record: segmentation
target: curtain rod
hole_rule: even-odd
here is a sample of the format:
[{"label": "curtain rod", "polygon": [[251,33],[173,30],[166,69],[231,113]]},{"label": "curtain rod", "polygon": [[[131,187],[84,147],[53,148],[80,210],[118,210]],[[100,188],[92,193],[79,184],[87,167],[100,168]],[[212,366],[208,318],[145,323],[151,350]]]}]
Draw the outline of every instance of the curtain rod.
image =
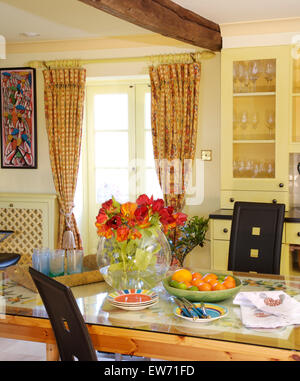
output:
[{"label": "curtain rod", "polygon": [[175,63],[175,62],[182,63],[186,63],[199,62],[200,60],[213,58],[215,55],[215,53],[211,51],[205,50],[200,52],[183,53],[177,54],[165,54],[149,56],[131,57],[106,58],[98,59],[77,59],[63,60],[41,61],[32,61],[28,62],[28,66],[38,69],[39,68],[45,68],[80,67],[89,64],[105,63],[132,62],[138,62],[147,61],[152,64]]}]

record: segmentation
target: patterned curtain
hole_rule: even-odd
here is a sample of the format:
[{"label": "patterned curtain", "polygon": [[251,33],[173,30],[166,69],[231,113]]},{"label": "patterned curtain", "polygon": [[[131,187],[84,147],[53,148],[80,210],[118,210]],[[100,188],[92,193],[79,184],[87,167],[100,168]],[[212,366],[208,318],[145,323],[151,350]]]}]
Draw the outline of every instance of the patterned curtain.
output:
[{"label": "patterned curtain", "polygon": [[[187,64],[166,64],[156,67],[152,66],[149,71],[151,83],[151,116],[152,134],[154,155],[156,170],[163,193],[165,202],[167,206],[173,207],[176,212],[182,211],[185,204],[185,193],[188,180],[192,170],[192,163],[195,158],[198,117],[199,87],[200,81],[201,67],[199,63]],[[179,229],[173,229],[169,234],[169,239],[175,244],[180,235]],[[180,263],[173,252],[171,266],[180,266]]]},{"label": "patterned curtain", "polygon": [[66,248],[66,238],[69,238],[69,245],[73,246],[77,248],[82,248],[82,242],[73,212],[74,204],[74,198],[77,180],[81,148],[83,112],[85,89],[86,73],[85,69],[77,68],[58,68],[43,71],[44,77],[44,93],[46,122],[49,144],[50,159],[55,187],[57,193],[60,209],[58,235],[58,240],[57,244],[58,248]]},{"label": "patterned curtain", "polygon": [[192,162],[195,156],[198,119],[198,112],[199,90],[201,67],[199,63],[187,64],[166,64],[156,67],[150,66],[151,92],[151,106],[152,132],[154,155],[157,173],[167,206],[172,206],[176,212],[181,211],[185,203],[185,192],[187,184],[188,176],[191,172]]}]

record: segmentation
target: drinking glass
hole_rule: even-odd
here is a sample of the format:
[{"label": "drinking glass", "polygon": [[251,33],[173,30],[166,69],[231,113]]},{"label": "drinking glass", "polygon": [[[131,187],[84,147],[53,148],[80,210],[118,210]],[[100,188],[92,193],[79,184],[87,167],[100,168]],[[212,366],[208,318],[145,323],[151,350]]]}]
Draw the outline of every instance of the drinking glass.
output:
[{"label": "drinking glass", "polygon": [[275,112],[271,110],[267,110],[266,113],[266,125],[269,130],[270,134],[271,135],[272,135],[272,131],[275,127]]},{"label": "drinking glass", "polygon": [[73,249],[75,250],[67,250],[67,272],[68,274],[81,273],[83,270],[83,250],[77,250]]},{"label": "drinking glass", "polygon": [[253,88],[253,92],[257,91],[256,90],[256,82],[258,79],[261,73],[260,65],[259,61],[253,60],[255,61],[249,61],[248,69],[249,71],[249,79],[252,84]]},{"label": "drinking glass", "polygon": [[275,76],[275,66],[273,62],[269,61],[270,62],[266,62],[264,71],[264,75],[265,79],[267,82],[269,89],[272,81]]},{"label": "drinking glass", "polygon": [[259,121],[259,114],[258,112],[254,112],[252,116],[252,125],[253,129],[256,129],[258,125]]},{"label": "drinking glass", "polygon": [[242,62],[238,62],[240,63],[237,63],[237,77],[240,84],[239,91],[240,92],[244,91],[243,90],[243,87],[245,79],[245,68]]},{"label": "drinking glass", "polygon": [[251,176],[255,178],[258,177],[259,171],[259,166],[258,162],[254,162],[253,176]]},{"label": "drinking glass", "polygon": [[40,272],[41,272],[46,275],[49,275],[49,249],[45,248],[40,249],[36,248],[34,250],[33,248],[32,260],[32,264],[33,268]]},{"label": "drinking glass", "polygon": [[241,127],[245,130],[247,128],[248,122],[248,113],[247,111],[243,111],[242,113],[241,111],[240,118],[240,123]]},{"label": "drinking glass", "polygon": [[65,250],[59,249],[55,250],[51,250],[49,253],[49,266],[50,270],[49,274],[51,277],[55,277],[64,275],[64,266]]}]

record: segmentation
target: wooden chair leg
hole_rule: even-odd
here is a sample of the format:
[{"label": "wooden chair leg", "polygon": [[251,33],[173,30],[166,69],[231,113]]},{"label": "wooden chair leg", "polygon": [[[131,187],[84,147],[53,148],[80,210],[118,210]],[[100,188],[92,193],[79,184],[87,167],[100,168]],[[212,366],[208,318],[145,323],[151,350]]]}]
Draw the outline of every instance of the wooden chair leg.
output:
[{"label": "wooden chair leg", "polygon": [[59,353],[58,348],[56,344],[48,344],[47,342],[46,347],[46,360],[49,361],[59,361]]}]

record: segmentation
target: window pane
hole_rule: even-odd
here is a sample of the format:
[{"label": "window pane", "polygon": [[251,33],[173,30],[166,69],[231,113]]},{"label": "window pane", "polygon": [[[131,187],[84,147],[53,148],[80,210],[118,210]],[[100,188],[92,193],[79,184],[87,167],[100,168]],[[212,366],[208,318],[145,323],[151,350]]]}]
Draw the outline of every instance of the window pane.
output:
[{"label": "window pane", "polygon": [[121,203],[129,201],[129,192],[128,169],[96,169],[95,173],[96,179],[95,178],[96,188],[96,202],[101,204],[111,198],[112,196]]},{"label": "window pane", "polygon": [[161,190],[158,179],[155,169],[147,169],[146,172],[146,177],[145,181],[146,187],[145,192],[150,198],[152,194],[154,198],[154,199],[159,198],[163,198],[162,190]]},{"label": "window pane", "polygon": [[129,156],[128,147],[128,132],[95,132],[95,167],[128,167]]},{"label": "window pane", "polygon": [[128,130],[128,94],[124,93],[120,94],[99,94],[95,95],[94,100],[94,108],[95,112],[94,117],[95,123],[94,130]]},{"label": "window pane", "polygon": [[152,139],[152,132],[150,131],[145,131],[145,151],[146,167],[155,167],[154,157]]},{"label": "window pane", "polygon": [[146,93],[145,96],[145,129],[151,129],[151,95],[150,93]]}]

